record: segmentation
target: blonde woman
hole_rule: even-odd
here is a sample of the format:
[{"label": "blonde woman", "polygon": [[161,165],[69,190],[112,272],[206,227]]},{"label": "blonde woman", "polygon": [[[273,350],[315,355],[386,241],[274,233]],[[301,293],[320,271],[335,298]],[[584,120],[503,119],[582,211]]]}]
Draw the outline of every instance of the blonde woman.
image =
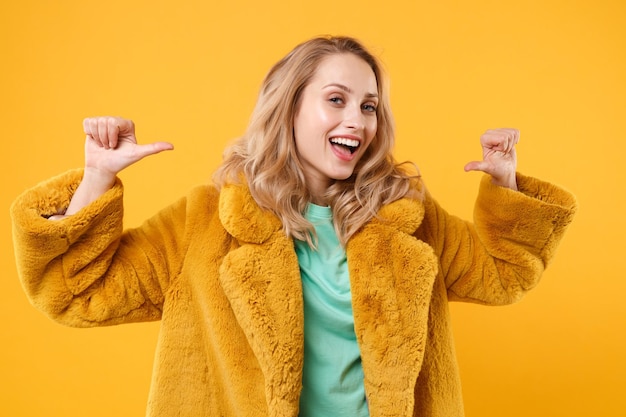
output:
[{"label": "blonde woman", "polygon": [[172,148],[170,143],[137,144],[132,121],[102,116],[85,120],[85,167],[41,183],[19,197],[11,208],[19,276],[33,304],[53,319],[70,326],[85,327],[162,319],[148,409],[149,416],[463,416],[463,407],[447,304],[449,300],[498,305],[516,302],[539,281],[577,207],[573,196],[558,187],[517,173],[515,146],[520,136],[516,129],[491,129],[481,136],[483,160],[469,163],[465,169],[483,171],[473,225],[446,213],[425,189],[419,176],[395,162],[391,154],[394,132],[386,82],[379,63],[357,40],[344,37],[321,37],[300,44],[270,70],[264,81],[250,125],[241,139],[228,148],[211,185],[200,186],[135,229],[122,231],[122,188],[117,172],[145,157]]}]

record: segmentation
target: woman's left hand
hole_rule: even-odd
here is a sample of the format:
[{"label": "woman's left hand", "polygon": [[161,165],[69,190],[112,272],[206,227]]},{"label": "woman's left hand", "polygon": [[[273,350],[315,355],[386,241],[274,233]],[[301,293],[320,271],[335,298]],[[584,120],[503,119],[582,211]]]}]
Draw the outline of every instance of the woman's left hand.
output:
[{"label": "woman's left hand", "polygon": [[491,175],[493,184],[517,190],[516,176],[517,160],[515,146],[518,143],[520,134],[518,129],[504,128],[488,130],[482,135],[480,140],[483,151],[483,161],[472,161],[465,165],[465,171],[481,171]]}]

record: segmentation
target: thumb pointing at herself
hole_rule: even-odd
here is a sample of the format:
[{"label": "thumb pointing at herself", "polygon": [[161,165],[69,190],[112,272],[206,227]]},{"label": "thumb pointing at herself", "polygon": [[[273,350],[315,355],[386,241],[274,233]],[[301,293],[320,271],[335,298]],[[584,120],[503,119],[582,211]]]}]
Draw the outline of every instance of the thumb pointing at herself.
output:
[{"label": "thumb pointing at herself", "polygon": [[481,171],[491,175],[494,184],[517,190],[516,176],[517,158],[515,146],[519,141],[519,130],[508,128],[502,128],[488,130],[482,135],[480,140],[483,153],[483,161],[471,161],[465,165],[465,171]]}]

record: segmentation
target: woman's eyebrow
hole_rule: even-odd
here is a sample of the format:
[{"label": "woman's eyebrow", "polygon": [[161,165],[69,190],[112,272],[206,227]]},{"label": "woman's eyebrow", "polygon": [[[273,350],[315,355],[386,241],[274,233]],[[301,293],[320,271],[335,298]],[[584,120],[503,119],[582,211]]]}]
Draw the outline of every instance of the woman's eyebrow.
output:
[{"label": "woman's eyebrow", "polygon": [[[323,88],[325,89],[330,87],[334,87],[339,88],[343,90],[348,93],[352,93],[354,91],[347,86],[343,84],[339,83],[332,83],[325,85]],[[366,97],[376,98],[378,97],[378,93],[366,93]]]}]

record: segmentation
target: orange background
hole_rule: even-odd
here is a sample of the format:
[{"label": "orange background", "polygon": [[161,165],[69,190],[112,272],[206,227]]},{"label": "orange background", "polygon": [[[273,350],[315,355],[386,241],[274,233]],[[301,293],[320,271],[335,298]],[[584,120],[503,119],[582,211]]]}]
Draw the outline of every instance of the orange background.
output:
[{"label": "orange background", "polygon": [[121,173],[126,185],[127,226],[134,226],[199,183],[205,182],[219,162],[224,144],[244,131],[264,72],[297,43],[319,34],[347,34],[362,39],[384,62],[392,80],[392,103],[398,124],[397,158],[416,160],[433,194],[450,211],[469,219],[480,174],[463,172],[463,164],[480,156],[478,138],[487,127],[518,127],[522,133],[518,150],[520,171],[563,185],[577,195],[581,209],[540,286],[517,305],[497,308],[455,304],[451,305],[468,417],[508,416],[623,416],[626,408],[625,312],[626,274],[624,244],[626,202],[624,186],[626,99],[626,3],[621,0],[441,1],[222,1],[20,0],[0,5],[0,43],[1,47],[0,116],[3,149],[0,236],[0,318],[0,416],[143,416],[159,323],[79,330],[58,326],[30,306],[19,285],[14,265],[8,209],[12,200],[25,189],[64,170],[82,165],[82,118],[109,113],[134,119],[140,141],[169,140],[177,150],[149,158]]}]

